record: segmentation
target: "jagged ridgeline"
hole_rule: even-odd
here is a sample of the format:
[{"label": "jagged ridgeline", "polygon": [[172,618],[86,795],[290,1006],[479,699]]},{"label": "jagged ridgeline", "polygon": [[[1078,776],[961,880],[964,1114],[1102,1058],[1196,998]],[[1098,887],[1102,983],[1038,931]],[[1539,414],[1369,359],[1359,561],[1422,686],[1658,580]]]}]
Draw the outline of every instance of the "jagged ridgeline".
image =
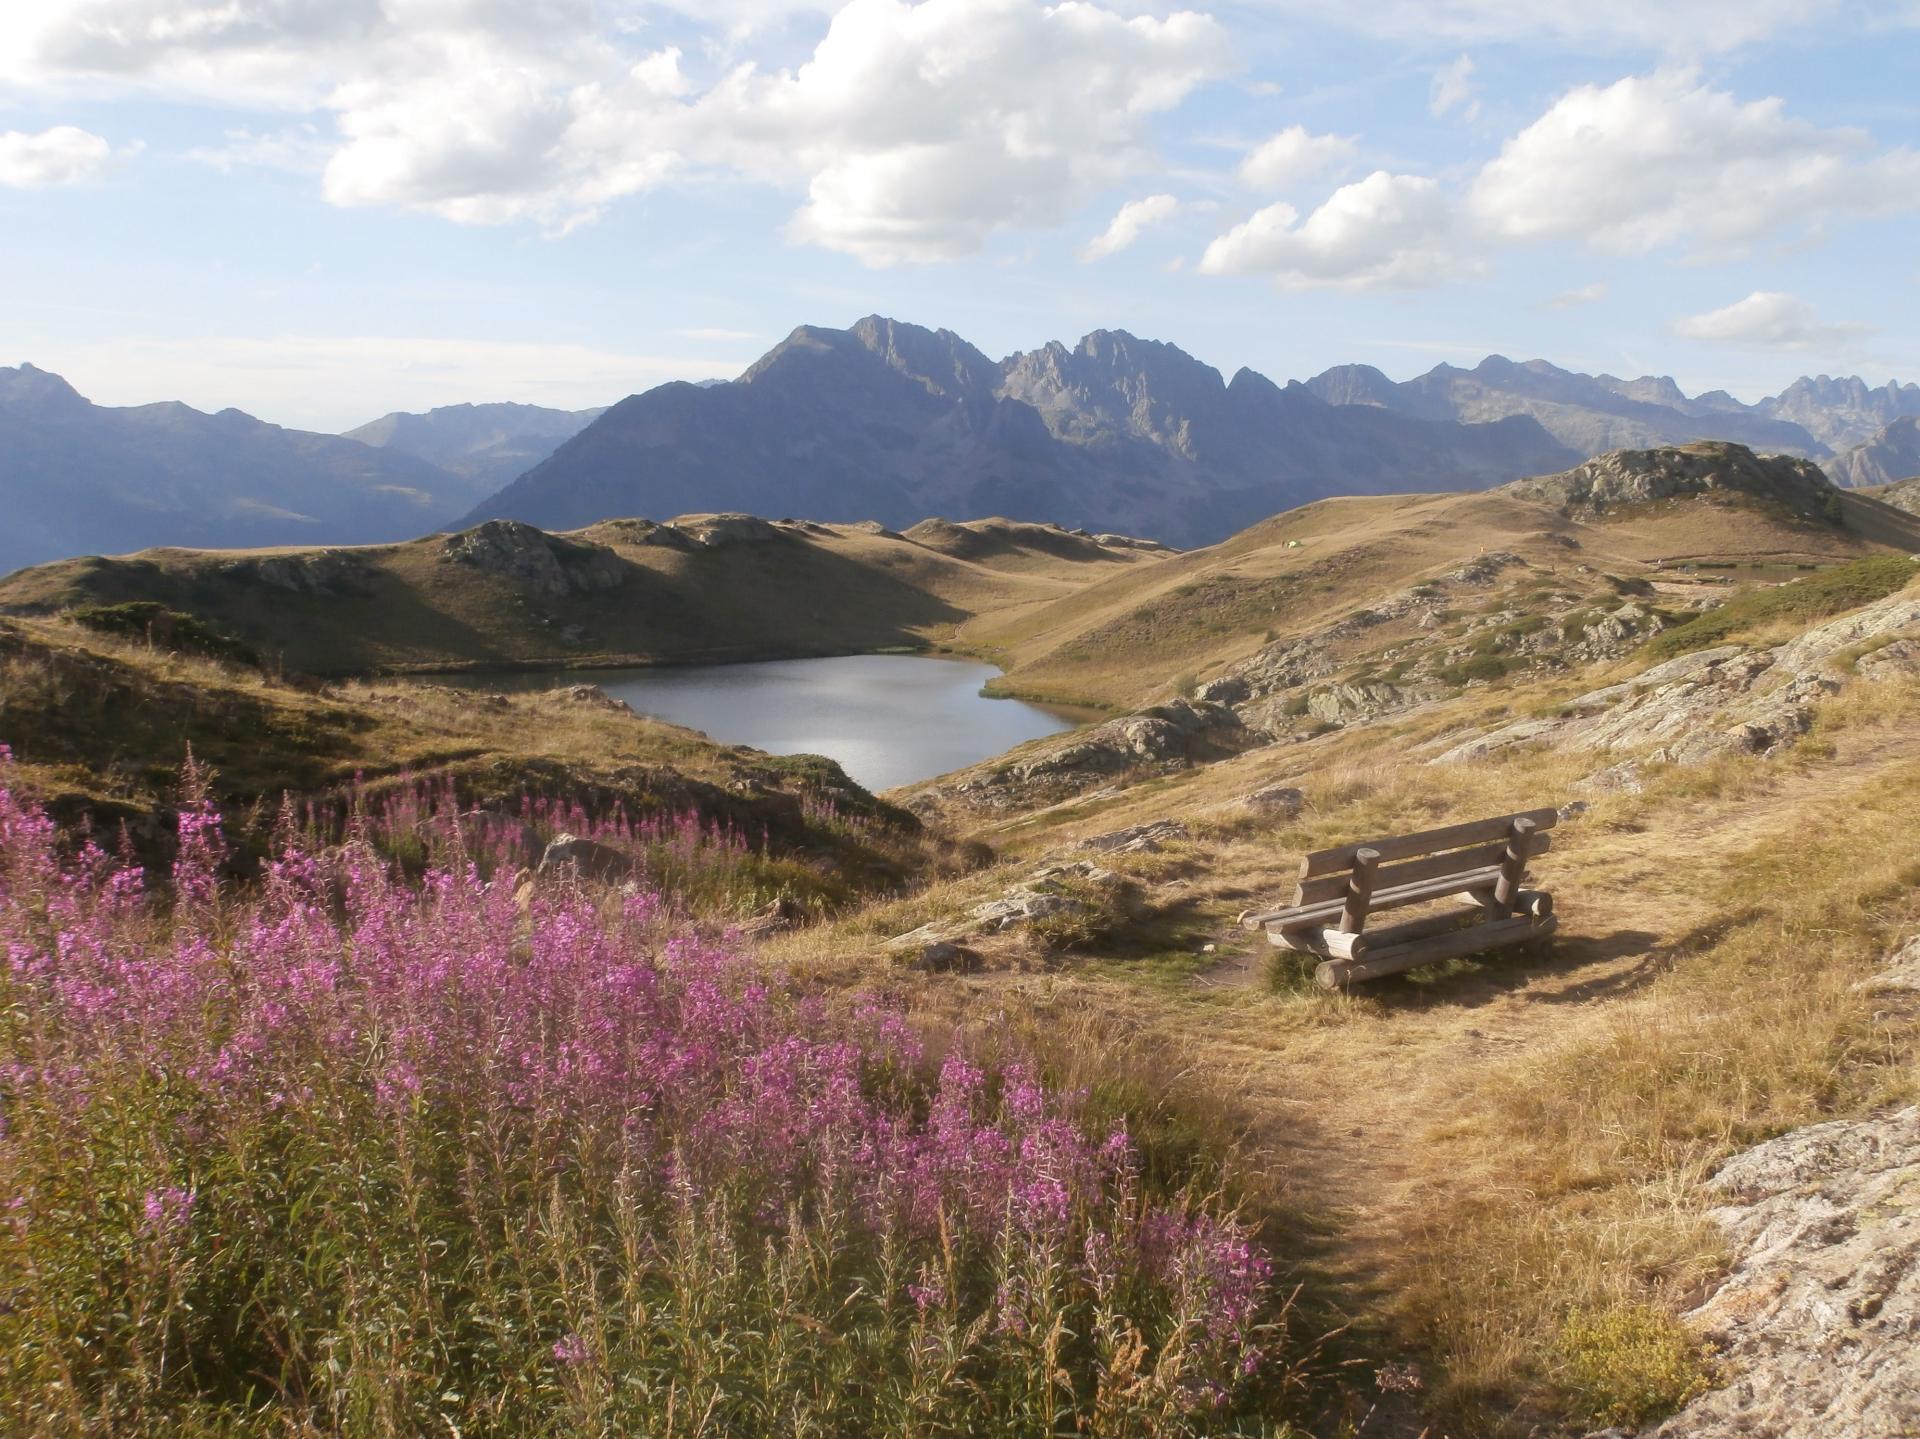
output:
[{"label": "jagged ridgeline", "polygon": [[1667,376],[1625,380],[1492,356],[1470,370],[1444,364],[1401,383],[1366,365],[1341,365],[1303,383],[1277,384],[1247,368],[1229,378],[1172,345],[1105,330],[993,361],[961,337],[871,315],[845,331],[804,325],[728,384],[665,384],[600,411],[507,404],[454,404],[420,414],[393,413],[337,436],[283,428],[231,410],[209,415],[175,402],[118,409],[90,403],[63,380],[29,365],[0,371],[0,499],[11,523],[0,534],[0,570],[67,555],[169,545],[229,546],[376,543],[503,517],[564,531],[615,517],[721,510],[906,527],[932,514],[967,520],[993,515],[1143,535],[1182,545],[1213,543],[1275,512],[1327,495],[1475,489],[1561,468],[1606,451],[1718,439],[1831,463],[1830,475],[1848,486],[1880,484],[1915,474],[1913,419],[1920,415],[1920,386],[1815,377],[1750,405],[1720,391],[1689,397]]}]

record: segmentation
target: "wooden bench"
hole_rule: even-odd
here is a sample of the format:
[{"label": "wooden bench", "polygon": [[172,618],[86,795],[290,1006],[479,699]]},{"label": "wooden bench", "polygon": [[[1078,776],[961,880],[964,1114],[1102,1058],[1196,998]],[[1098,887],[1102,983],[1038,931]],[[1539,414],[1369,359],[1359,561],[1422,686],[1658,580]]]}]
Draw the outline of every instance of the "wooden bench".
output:
[{"label": "wooden bench", "polygon": [[[1241,915],[1246,929],[1264,929],[1275,946],[1323,957],[1314,974],[1322,987],[1337,988],[1443,960],[1528,943],[1551,934],[1557,923],[1550,894],[1523,887],[1529,862],[1549,849],[1557,812],[1549,808],[1313,852],[1304,858],[1291,907]],[[1369,930],[1370,916],[1388,910],[1464,898],[1468,901],[1440,913]]]}]

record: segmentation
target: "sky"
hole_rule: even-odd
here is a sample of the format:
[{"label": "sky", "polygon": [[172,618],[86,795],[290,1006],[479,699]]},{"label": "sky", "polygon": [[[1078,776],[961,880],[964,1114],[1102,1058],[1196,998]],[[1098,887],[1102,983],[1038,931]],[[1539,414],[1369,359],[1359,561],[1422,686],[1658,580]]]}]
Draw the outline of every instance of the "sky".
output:
[{"label": "sky", "polygon": [[393,410],[508,399],[572,408],[600,405],[667,380],[731,377],[800,323],[843,326],[870,312],[958,332],[995,357],[1108,327],[1174,343],[1227,374],[1247,365],[1280,381],[1359,361],[1399,378],[1496,353],[1760,398],[1808,372],[1920,381],[1920,0],[1248,0],[1186,9],[1095,0],[828,0],[0,0],[0,363],[36,362],[107,405],[176,399],[307,428],[341,430]]}]

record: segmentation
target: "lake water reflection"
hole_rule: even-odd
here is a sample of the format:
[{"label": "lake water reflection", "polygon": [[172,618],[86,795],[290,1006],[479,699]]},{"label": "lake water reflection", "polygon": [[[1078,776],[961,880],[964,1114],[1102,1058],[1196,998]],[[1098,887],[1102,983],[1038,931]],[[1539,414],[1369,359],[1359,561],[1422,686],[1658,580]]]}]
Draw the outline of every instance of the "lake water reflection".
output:
[{"label": "lake water reflection", "polygon": [[979,689],[1000,671],[985,663],[924,656],[862,655],[723,665],[577,671],[485,678],[486,688],[536,689],[591,683],[643,713],[705,732],[715,740],[751,746],[777,754],[816,753],[836,759],[857,782],[875,791],[925,779],[978,762],[1023,742],[1072,728],[1078,720],[1022,701],[983,698]]}]

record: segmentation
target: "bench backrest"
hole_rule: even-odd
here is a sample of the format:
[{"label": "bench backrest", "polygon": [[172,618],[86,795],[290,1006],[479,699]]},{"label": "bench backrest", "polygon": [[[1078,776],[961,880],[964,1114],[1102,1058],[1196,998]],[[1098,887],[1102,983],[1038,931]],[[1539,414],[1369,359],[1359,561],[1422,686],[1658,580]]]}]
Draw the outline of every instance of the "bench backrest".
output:
[{"label": "bench backrest", "polygon": [[1442,879],[1505,864],[1510,846],[1521,833],[1540,836],[1530,841],[1522,858],[1546,848],[1544,833],[1558,822],[1555,810],[1544,808],[1406,835],[1361,842],[1310,853],[1302,861],[1294,902],[1295,906],[1335,900],[1347,896],[1356,866],[1371,868],[1370,892],[1423,881]]}]

